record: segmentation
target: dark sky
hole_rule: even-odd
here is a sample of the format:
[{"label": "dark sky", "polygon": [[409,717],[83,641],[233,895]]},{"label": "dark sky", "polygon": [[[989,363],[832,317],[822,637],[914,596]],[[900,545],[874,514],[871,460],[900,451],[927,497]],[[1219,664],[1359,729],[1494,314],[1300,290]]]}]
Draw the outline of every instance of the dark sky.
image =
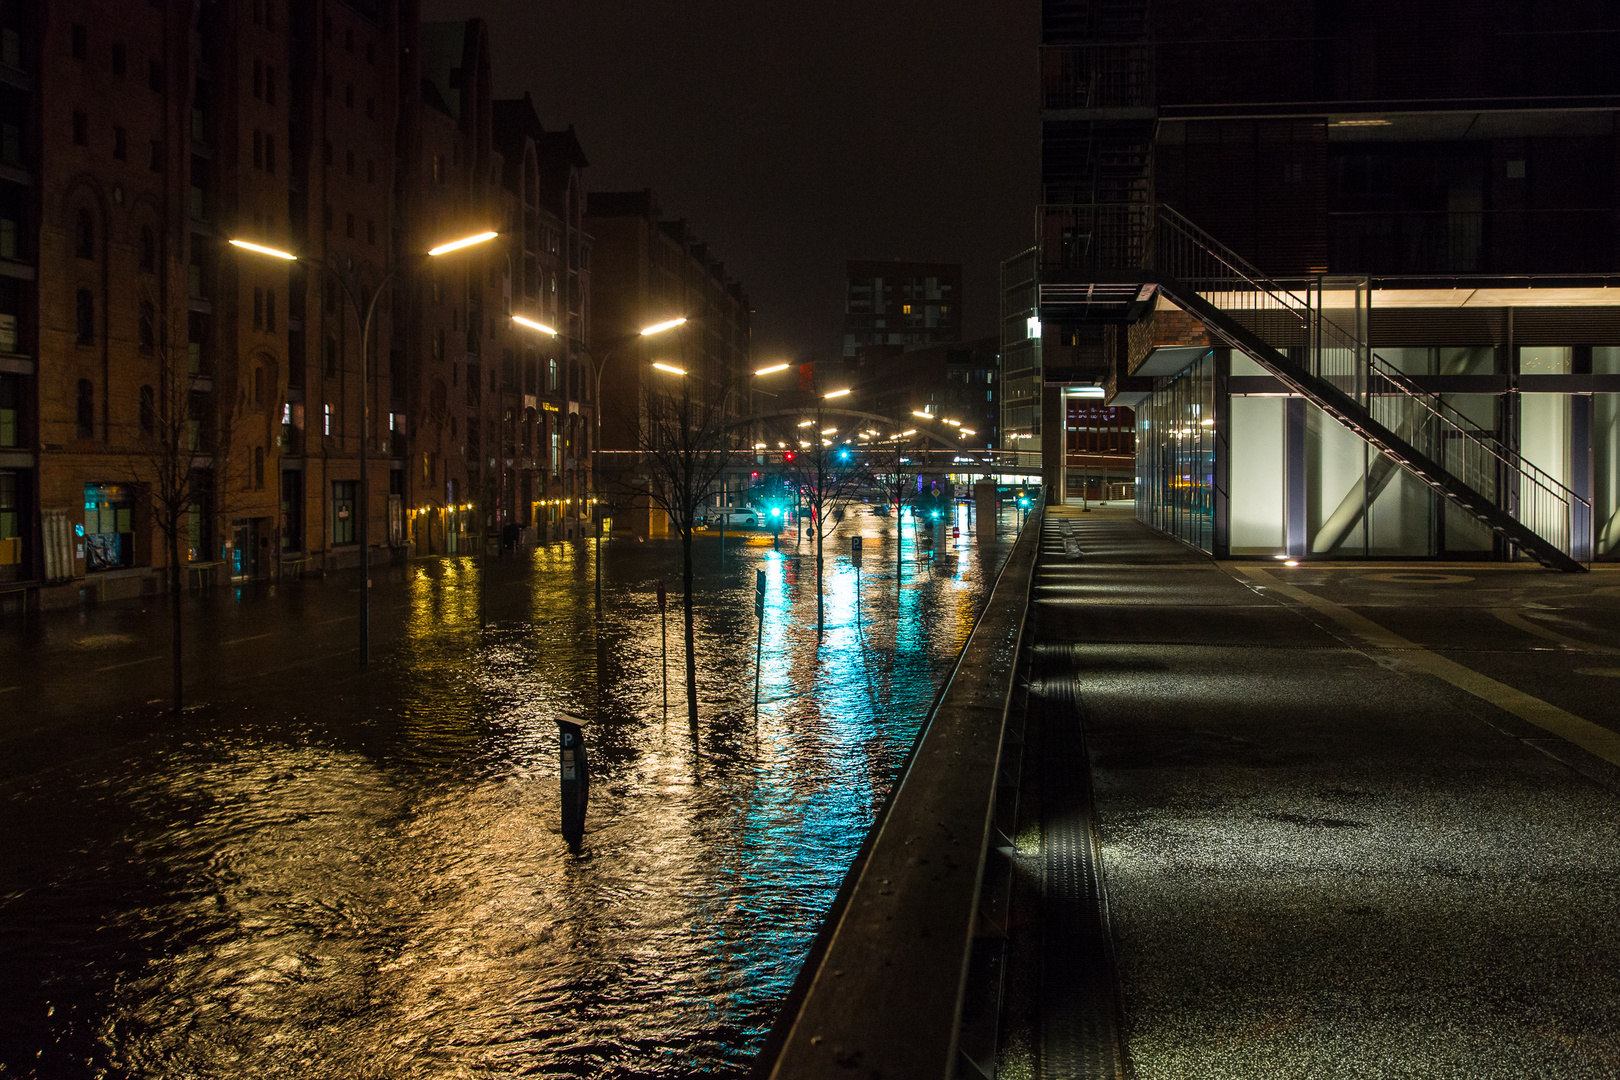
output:
[{"label": "dark sky", "polygon": [[1035,74],[1039,6],[1025,0],[423,0],[424,20],[484,17],[491,29],[495,90],[503,98],[530,90],[547,128],[574,123],[590,161],[589,190],[655,188],[667,216],[686,218],[745,287],[753,305],[755,356],[809,359],[840,348],[844,261],[849,257],[964,262],[966,333],[971,337],[995,334],[997,263],[1031,243],[1038,178],[1038,131]]}]

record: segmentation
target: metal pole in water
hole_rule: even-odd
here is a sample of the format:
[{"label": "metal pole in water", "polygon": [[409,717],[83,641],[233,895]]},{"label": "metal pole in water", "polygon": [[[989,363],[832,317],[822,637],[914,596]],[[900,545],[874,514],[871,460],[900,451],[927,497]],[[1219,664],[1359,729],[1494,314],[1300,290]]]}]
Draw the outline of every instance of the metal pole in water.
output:
[{"label": "metal pole in water", "polygon": [[765,583],[765,574],[762,569],[756,571],[756,594],[755,601],[756,623],[756,676],[754,692],[754,719],[757,726],[760,685],[760,671],[762,656],[763,605]]},{"label": "metal pole in water", "polygon": [[667,647],[667,613],[666,590],[663,582],[660,578],[657,583],[657,599],[661,620],[661,639],[662,653],[661,666],[663,690],[663,702],[664,718],[667,723],[668,707]]},{"label": "metal pole in water", "polygon": [[581,719],[564,713],[558,720],[560,744],[561,831],[571,850],[577,853],[582,846],[589,791],[589,779]]}]

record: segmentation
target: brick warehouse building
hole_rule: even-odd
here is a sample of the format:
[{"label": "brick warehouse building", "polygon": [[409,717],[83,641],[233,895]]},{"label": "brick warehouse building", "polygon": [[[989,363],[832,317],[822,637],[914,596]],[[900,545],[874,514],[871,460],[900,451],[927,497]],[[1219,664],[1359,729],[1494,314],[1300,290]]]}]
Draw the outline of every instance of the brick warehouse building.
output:
[{"label": "brick warehouse building", "polygon": [[1180,0],[1044,1],[1041,76],[1043,191],[1038,218],[1041,351],[1050,370],[1109,384],[1112,403],[1136,407],[1137,509],[1143,521],[1215,555],[1294,558],[1363,556],[1510,557],[1524,554],[1563,568],[1620,554],[1620,140],[1620,25],[1612,4],[1491,2],[1206,5]]},{"label": "brick warehouse building", "polygon": [[[190,516],[182,555],[198,573],[254,580],[359,564],[356,517],[368,513],[372,558],[465,551],[472,536],[516,526],[534,541],[576,535],[589,511],[596,408],[580,349],[589,338],[589,246],[581,227],[581,153],[571,134],[494,124],[486,34],[480,22],[421,25],[415,2],[162,1],[145,4],[58,0],[0,8],[0,591],[44,604],[75,602],[87,586],[106,598],[149,591],[165,559],[151,500],[150,451],[171,398],[188,417],[190,464],[210,479],[211,503]],[[398,271],[378,302],[367,380],[362,388],[359,325],[338,281],[315,266],[243,254],[224,243],[242,237],[324,261],[364,304],[392,268]],[[508,314],[535,311],[571,326],[576,343],[517,334]],[[498,240],[425,264],[413,256],[435,243],[486,228],[501,230]],[[363,394],[369,398],[369,508],[357,506]]]}]

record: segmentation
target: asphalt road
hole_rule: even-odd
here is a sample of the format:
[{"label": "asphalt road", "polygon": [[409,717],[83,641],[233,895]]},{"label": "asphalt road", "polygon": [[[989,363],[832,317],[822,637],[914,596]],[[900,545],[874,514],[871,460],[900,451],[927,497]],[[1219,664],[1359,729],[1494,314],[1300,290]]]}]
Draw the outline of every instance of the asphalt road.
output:
[{"label": "asphalt road", "polygon": [[1038,648],[1067,655],[1078,680],[1091,760],[1130,1066],[1137,1078],[1386,1077],[1614,1077],[1620,1073],[1620,566],[1565,576],[1518,564],[1217,564],[1113,511],[1075,515],[1080,554],[1049,561],[1036,588]]}]

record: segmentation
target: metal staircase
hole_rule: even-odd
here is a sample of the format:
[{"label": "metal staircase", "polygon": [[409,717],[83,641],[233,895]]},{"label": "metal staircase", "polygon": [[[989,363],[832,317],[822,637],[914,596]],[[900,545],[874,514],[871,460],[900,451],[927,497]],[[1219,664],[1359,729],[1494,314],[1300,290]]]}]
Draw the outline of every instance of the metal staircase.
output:
[{"label": "metal staircase", "polygon": [[1357,336],[1324,317],[1309,295],[1270,279],[1174,210],[1161,205],[1153,217],[1153,236],[1144,249],[1150,279],[1175,304],[1199,319],[1212,335],[1246,355],[1382,453],[1549,568],[1583,572],[1581,526],[1590,520],[1590,503],[1413,382],[1377,354]]}]

